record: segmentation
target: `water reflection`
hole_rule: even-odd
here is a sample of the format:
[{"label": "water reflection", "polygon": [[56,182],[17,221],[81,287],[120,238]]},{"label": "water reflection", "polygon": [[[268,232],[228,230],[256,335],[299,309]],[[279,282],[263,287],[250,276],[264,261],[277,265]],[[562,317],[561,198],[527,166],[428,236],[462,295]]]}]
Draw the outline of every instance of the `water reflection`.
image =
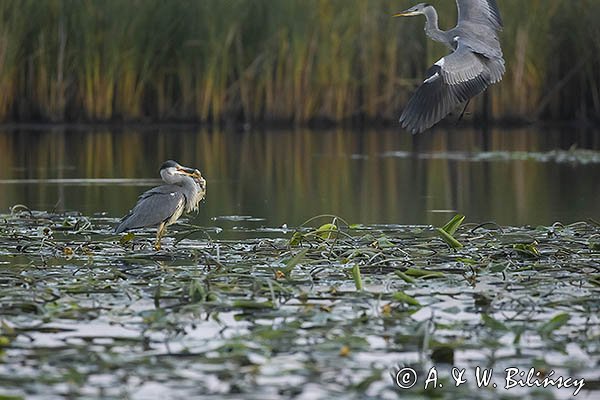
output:
[{"label": "water reflection", "polygon": [[[212,225],[211,217],[226,215],[249,215],[267,219],[263,224],[275,226],[285,223],[296,225],[315,215],[326,213],[338,214],[351,222],[371,223],[438,224],[448,218],[447,210],[456,210],[466,214],[471,221],[495,221],[501,224],[550,224],[557,220],[568,222],[599,217],[600,191],[600,163],[557,163],[526,159],[518,160],[475,161],[454,152],[477,154],[482,151],[528,151],[541,152],[572,147],[600,150],[600,134],[596,132],[553,129],[494,130],[485,135],[480,132],[439,130],[415,137],[394,130],[362,132],[342,131],[281,131],[241,133],[227,133],[178,128],[137,129],[128,128],[112,130],[70,129],[38,129],[0,132],[0,209],[6,212],[11,205],[22,203],[37,209],[80,210],[85,213],[105,212],[112,216],[121,216],[134,204],[137,197],[157,176],[160,163],[169,158],[200,168],[208,181],[207,200],[195,222]],[[63,181],[25,181],[28,180],[67,179]],[[94,179],[126,179],[122,181],[103,181]],[[67,181],[84,178],[90,181]]]}]

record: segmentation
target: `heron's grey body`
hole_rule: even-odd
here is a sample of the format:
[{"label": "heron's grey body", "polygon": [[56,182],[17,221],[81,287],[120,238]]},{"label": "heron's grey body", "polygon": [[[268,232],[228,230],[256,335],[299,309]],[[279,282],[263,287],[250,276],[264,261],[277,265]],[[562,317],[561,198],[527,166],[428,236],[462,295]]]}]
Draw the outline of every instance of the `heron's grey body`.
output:
[{"label": "heron's grey body", "polygon": [[184,212],[196,211],[200,201],[204,198],[206,191],[206,182],[198,170],[184,167],[173,161],[167,161],[162,166],[160,172],[163,179],[167,184],[149,190],[140,195],[137,203],[131,211],[124,217],[116,228],[114,233],[120,233],[128,230],[158,226],[156,248],[160,249],[160,240],[167,226],[176,222]]},{"label": "heron's grey body", "polygon": [[428,4],[420,4],[396,15],[403,16],[425,15],[426,19],[425,29],[427,36],[434,40],[445,44],[453,52],[439,60],[427,71],[424,81],[409,101],[400,118],[401,125],[414,134],[419,133],[430,128],[459,106],[484,91],[491,85],[500,81],[505,71],[505,65],[497,31],[502,30],[502,21],[496,0],[456,0],[458,8],[458,22],[455,28],[445,31],[440,30],[438,26],[438,14],[434,7]]}]

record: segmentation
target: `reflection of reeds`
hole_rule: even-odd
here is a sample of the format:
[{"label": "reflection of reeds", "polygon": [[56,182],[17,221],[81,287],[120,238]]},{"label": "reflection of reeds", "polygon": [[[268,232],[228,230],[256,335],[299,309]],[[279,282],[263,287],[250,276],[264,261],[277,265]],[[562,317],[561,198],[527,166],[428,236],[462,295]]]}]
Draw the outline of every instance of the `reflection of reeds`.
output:
[{"label": "reflection of reeds", "polygon": [[[339,121],[360,117],[394,120],[427,66],[444,52],[442,47],[424,38],[421,18],[398,20],[389,15],[413,2],[374,0],[224,0],[132,1],[110,0],[4,0],[0,4],[0,120],[185,120],[212,121],[225,119],[274,120],[303,123],[315,118]],[[600,113],[600,33],[594,17],[600,14],[599,1],[566,2],[559,0],[532,1],[504,0],[501,4],[506,26],[503,41],[508,68],[504,82],[489,93],[494,117],[586,118]],[[442,28],[451,27],[456,10],[453,1],[434,1],[442,16]]]},{"label": "reflection of reeds", "polygon": [[[535,221],[549,224],[562,216],[582,215],[592,209],[600,195],[594,172],[597,164],[571,166],[560,164],[527,160],[513,160],[509,162],[477,162],[450,158],[429,159],[428,155],[482,147],[482,138],[473,130],[425,136],[418,142],[413,142],[410,135],[398,135],[396,130],[371,131],[364,134],[345,130],[325,131],[297,130],[263,134],[259,132],[228,134],[221,132],[165,130],[140,131],[136,130],[71,132],[58,128],[52,132],[0,132],[0,170],[0,179],[41,178],[153,178],[158,180],[158,167],[165,160],[171,158],[200,169],[209,182],[207,200],[200,213],[205,222],[216,215],[247,214],[268,218],[271,225],[297,224],[317,214],[332,213],[363,223],[386,222],[444,224],[448,214],[431,214],[429,210],[452,209],[466,213],[471,221],[493,219],[500,223],[521,224]],[[59,207],[88,213],[105,210],[112,216],[121,215],[133,204],[144,187],[112,185],[73,189],[61,184],[0,184],[0,211],[22,201],[35,208],[51,209],[62,199]],[[510,131],[495,129],[490,132],[487,150],[491,152],[545,151],[561,144],[561,132],[548,130],[543,133],[528,130]],[[381,156],[390,150],[408,152],[406,157]]]}]

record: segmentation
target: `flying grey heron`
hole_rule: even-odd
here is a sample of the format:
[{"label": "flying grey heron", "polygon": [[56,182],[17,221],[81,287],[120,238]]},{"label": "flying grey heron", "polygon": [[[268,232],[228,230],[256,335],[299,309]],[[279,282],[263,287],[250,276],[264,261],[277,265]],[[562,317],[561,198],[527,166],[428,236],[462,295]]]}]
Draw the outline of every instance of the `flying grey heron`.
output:
[{"label": "flying grey heron", "polygon": [[166,227],[176,222],[184,212],[198,211],[199,202],[204,198],[206,191],[206,182],[198,170],[182,166],[174,161],[170,160],[163,163],[160,169],[160,175],[166,184],[146,191],[138,198],[138,202],[128,214],[121,219],[120,223],[115,230],[115,234],[134,229],[157,226],[155,249],[160,250],[162,237],[166,231]]},{"label": "flying grey heron", "polygon": [[410,99],[400,118],[402,127],[415,134],[430,128],[459,106],[484,91],[491,85],[500,81],[505,71],[505,65],[498,35],[503,25],[496,0],[456,0],[458,8],[458,21],[455,27],[447,31],[440,30],[438,26],[438,15],[436,9],[430,4],[422,3],[394,15],[398,17],[424,15],[426,18],[425,33],[431,39],[445,44],[452,52],[439,60],[427,71],[425,80]]}]

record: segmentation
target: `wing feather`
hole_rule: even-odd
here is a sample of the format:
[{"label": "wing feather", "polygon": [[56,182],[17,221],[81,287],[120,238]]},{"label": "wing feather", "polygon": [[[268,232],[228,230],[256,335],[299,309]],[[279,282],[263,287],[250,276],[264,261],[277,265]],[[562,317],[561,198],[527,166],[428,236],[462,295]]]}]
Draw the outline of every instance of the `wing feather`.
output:
[{"label": "wing feather", "polygon": [[458,26],[464,21],[481,24],[490,26],[497,31],[502,30],[503,23],[496,0],[456,0],[458,7]]},{"label": "wing feather", "polygon": [[459,42],[457,49],[452,53],[444,57],[437,62],[427,71],[426,78],[409,101],[400,118],[402,126],[414,134],[419,133],[431,127],[445,117],[458,106],[473,97],[481,93],[495,81],[488,66],[489,60],[472,52]]},{"label": "wing feather", "polygon": [[115,233],[120,233],[127,230],[148,227],[156,226],[170,218],[180,206],[181,203],[186,201],[185,197],[178,186],[174,185],[163,185],[147,191],[140,195],[137,203],[134,207],[121,221],[115,230]]}]

